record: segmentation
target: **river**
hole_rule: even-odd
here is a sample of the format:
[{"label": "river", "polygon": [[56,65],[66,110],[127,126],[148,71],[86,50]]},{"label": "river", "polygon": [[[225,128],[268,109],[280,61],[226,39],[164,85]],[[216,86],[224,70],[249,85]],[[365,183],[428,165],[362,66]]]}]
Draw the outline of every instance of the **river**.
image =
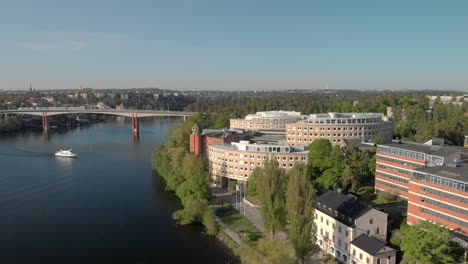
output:
[{"label": "river", "polygon": [[[165,192],[163,181],[152,173],[150,158],[155,146],[163,142],[167,132],[176,119],[160,118],[140,118],[140,142],[132,142],[130,119],[111,117],[106,122],[62,132],[52,132],[47,138],[38,132],[27,132],[10,135],[0,135],[0,263],[61,263],[239,263],[236,257],[216,238],[204,236],[200,226],[176,227],[171,214],[182,206],[173,194]],[[75,159],[57,158],[52,154],[60,148],[71,148],[80,155]]]}]

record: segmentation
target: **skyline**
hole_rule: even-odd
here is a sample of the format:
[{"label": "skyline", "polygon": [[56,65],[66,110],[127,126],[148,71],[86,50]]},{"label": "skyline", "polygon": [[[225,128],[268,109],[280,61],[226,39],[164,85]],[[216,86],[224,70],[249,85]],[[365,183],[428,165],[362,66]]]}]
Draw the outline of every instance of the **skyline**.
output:
[{"label": "skyline", "polygon": [[198,2],[187,0],[172,1],[139,1],[135,3],[107,1],[79,1],[17,1],[10,3],[0,3],[0,21],[4,26],[0,35],[1,78],[0,90],[27,90],[31,81],[36,89],[77,89],[81,86],[97,89],[112,88],[150,87],[183,90],[234,90],[323,89],[328,85],[329,89],[378,90],[422,90],[427,89],[468,91],[468,31],[467,2],[453,1],[448,4],[435,1],[423,1],[380,3],[365,1],[357,3],[332,3],[328,1],[303,1],[287,4],[271,1],[209,1]]}]

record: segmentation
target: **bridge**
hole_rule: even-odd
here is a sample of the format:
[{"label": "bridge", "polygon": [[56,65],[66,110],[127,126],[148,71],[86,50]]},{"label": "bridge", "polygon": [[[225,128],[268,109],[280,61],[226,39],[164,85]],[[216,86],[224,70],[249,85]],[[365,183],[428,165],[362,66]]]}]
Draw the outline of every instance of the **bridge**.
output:
[{"label": "bridge", "polygon": [[138,110],[134,110],[128,109],[123,110],[109,109],[87,109],[83,107],[74,107],[59,109],[56,107],[52,109],[44,107],[45,108],[37,108],[33,109],[25,108],[21,108],[17,110],[0,110],[0,114],[6,114],[25,115],[42,116],[42,126],[44,131],[47,132],[48,128],[48,117],[53,115],[76,114],[101,114],[122,116],[131,117],[132,119],[132,132],[134,137],[139,138],[139,125],[138,118],[143,117],[183,117],[185,122],[185,118],[198,114],[195,112],[173,111]]}]

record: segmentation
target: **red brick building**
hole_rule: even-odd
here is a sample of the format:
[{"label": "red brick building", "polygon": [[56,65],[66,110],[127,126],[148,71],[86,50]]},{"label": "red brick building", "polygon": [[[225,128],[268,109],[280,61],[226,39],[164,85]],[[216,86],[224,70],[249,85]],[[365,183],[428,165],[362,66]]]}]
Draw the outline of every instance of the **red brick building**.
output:
[{"label": "red brick building", "polygon": [[208,129],[204,130],[201,136],[198,132],[198,128],[194,127],[190,136],[190,153],[197,155],[197,156],[207,151],[207,147],[212,145],[216,143],[222,143],[220,144],[235,142],[239,142],[240,138],[238,131],[228,130],[225,129],[221,130]]},{"label": "red brick building", "polygon": [[468,164],[461,163],[463,154],[462,148],[416,144],[391,144],[387,145],[378,145],[376,157],[375,191],[388,191],[408,200],[407,223],[412,224],[424,219],[444,225],[462,235],[468,242]]}]

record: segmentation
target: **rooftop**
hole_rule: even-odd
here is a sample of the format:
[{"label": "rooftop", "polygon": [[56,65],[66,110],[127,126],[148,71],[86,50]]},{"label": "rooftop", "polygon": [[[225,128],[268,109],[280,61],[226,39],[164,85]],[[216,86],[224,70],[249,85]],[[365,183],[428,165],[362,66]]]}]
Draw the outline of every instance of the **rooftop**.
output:
[{"label": "rooftop", "polygon": [[334,118],[382,118],[383,116],[383,114],[379,113],[341,113],[329,112],[331,113],[319,114],[312,114],[311,113],[310,118],[327,118],[325,119]]},{"label": "rooftop", "polygon": [[468,183],[468,164],[457,164],[457,166],[440,166],[423,168],[417,169],[417,171],[425,173],[442,177],[460,181],[463,182]]},{"label": "rooftop", "polygon": [[401,149],[412,151],[419,152],[435,156],[445,157],[461,151],[458,149],[453,147],[428,145],[422,144],[415,144],[417,143],[409,144],[403,144],[394,143],[390,144],[384,144],[379,146],[382,146]]},{"label": "rooftop", "polygon": [[[393,248],[386,246],[386,242],[384,242],[380,240],[373,237],[371,237],[365,234],[361,234],[361,235],[352,241],[351,244],[361,249],[367,253],[371,255],[375,255],[376,253],[380,251],[384,248],[388,248],[390,250],[394,250]],[[389,250],[384,250],[387,251]]]},{"label": "rooftop", "polygon": [[226,138],[233,135],[238,134],[243,134],[238,132],[241,132],[239,131],[222,129],[218,130],[210,129],[204,129],[201,135],[203,136],[219,138]]},{"label": "rooftop", "polygon": [[355,197],[346,195],[333,191],[326,190],[316,198],[316,208],[322,212],[349,226],[354,226],[354,220],[356,219],[366,212],[372,208],[361,202],[357,201]]}]

